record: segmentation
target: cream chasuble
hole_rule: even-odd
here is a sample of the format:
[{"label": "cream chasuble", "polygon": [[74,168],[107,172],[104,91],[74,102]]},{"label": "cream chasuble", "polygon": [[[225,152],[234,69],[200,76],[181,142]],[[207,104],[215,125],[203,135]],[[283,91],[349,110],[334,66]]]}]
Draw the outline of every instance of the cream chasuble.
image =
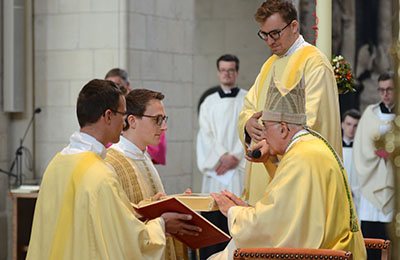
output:
[{"label": "cream chasuble", "polygon": [[[239,136],[243,144],[245,144],[244,136],[245,122],[255,113],[263,110],[266,98],[267,90],[271,81],[271,76],[274,72],[274,78],[287,88],[291,88],[295,86],[305,73],[305,86],[307,125],[325,137],[339,155],[341,156],[342,152],[340,120],[337,85],[335,79],[331,66],[328,60],[316,47],[310,45],[305,47],[299,48],[293,53],[289,55],[280,57],[273,55],[265,62],[254,84],[249,91],[244,100],[244,106],[239,117]],[[250,204],[253,204],[263,197],[266,187],[270,180],[270,177],[263,164],[259,163],[248,163],[245,170],[245,184],[244,198],[249,200]],[[271,162],[268,171],[275,171],[276,167]]]},{"label": "cream chasuble", "polygon": [[[138,204],[141,202],[148,200],[158,192],[165,193],[161,180],[158,173],[150,159],[135,145],[125,137],[121,136],[120,138],[120,142],[111,146],[108,150],[105,160],[108,165],[116,171],[119,180],[131,203]],[[187,248],[180,241],[176,240],[171,237],[167,237],[165,257],[166,260],[176,260],[187,259]],[[138,214],[137,217],[141,217]]]},{"label": "cream chasuble", "polygon": [[164,222],[160,217],[144,224],[134,216],[134,211],[114,172],[107,166],[102,158],[90,151],[71,154],[58,154],[50,163],[44,175],[36,205],[30,242],[27,258],[31,260],[57,259],[160,259],[164,258],[165,240]]},{"label": "cream chasuble", "polygon": [[355,260],[366,259],[366,251],[362,235],[356,218],[351,220],[351,207],[353,208],[350,191],[345,171],[341,172],[340,165],[329,148],[322,140],[308,134],[299,138],[283,156],[273,178],[268,186],[262,199],[256,203],[254,207],[231,207],[228,213],[228,223],[233,242],[222,252],[209,259],[231,259],[234,248],[269,247],[318,248],[352,251]]},{"label": "cream chasuble", "polygon": [[[375,104],[367,107],[360,120],[356,132],[353,148],[353,158],[361,193],[373,206],[386,215],[390,214],[394,209],[394,178],[393,167],[390,159],[386,159],[379,156],[374,152],[382,148],[377,147],[375,141],[380,139],[386,133],[391,129],[391,121],[395,118],[395,114],[385,114],[380,113],[379,104]],[[377,114],[381,114],[381,119]]]}]

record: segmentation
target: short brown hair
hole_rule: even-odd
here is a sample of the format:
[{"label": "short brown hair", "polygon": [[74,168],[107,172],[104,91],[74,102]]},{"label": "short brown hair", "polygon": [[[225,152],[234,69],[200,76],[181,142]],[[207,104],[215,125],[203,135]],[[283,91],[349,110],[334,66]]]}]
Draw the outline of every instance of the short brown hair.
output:
[{"label": "short brown hair", "polygon": [[361,113],[356,109],[351,109],[347,110],[343,115],[342,118],[342,122],[344,121],[347,116],[351,117],[358,120],[361,118]]},{"label": "short brown hair", "polygon": [[147,105],[149,101],[155,99],[159,100],[163,100],[165,96],[160,92],[158,92],[146,89],[133,89],[126,97],[126,101],[127,113],[126,122],[125,126],[123,130],[125,131],[129,128],[129,124],[127,118],[130,115],[134,115],[138,117],[140,117],[145,113]]},{"label": "short brown hair", "polygon": [[280,15],[286,23],[288,23],[294,20],[297,20],[297,11],[293,3],[289,0],[267,0],[259,7],[254,15],[255,20],[260,23],[264,23],[270,16],[276,13],[279,13]]},{"label": "short brown hair", "polygon": [[393,80],[394,78],[394,73],[391,71],[387,72],[386,72],[379,75],[378,82],[383,81],[385,81],[391,79]]},{"label": "short brown hair", "polygon": [[125,85],[129,82],[129,79],[128,74],[125,70],[118,68],[113,68],[106,74],[105,79],[112,77],[120,77],[123,82],[124,86],[120,86],[120,89],[125,96],[128,94],[128,90]]},{"label": "short brown hair", "polygon": [[97,122],[100,117],[103,116],[106,110],[109,109],[116,111],[119,107],[120,97],[122,93],[119,88],[114,82],[107,80],[94,79],[87,83],[82,89],[79,94],[77,101],[77,106],[76,110],[79,124],[81,128],[91,124]]},{"label": "short brown hair", "polygon": [[217,59],[216,66],[217,64],[217,68],[219,71],[219,65],[220,61],[231,62],[235,62],[235,65],[236,71],[239,71],[239,58],[238,60],[237,56],[230,54],[226,54],[221,56]]}]

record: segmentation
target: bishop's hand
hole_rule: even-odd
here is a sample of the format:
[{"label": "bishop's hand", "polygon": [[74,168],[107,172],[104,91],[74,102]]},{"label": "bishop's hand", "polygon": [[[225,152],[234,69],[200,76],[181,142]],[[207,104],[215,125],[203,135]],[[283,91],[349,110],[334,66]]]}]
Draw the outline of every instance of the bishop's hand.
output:
[{"label": "bishop's hand", "polygon": [[270,156],[270,151],[269,147],[264,138],[264,140],[261,141],[249,148],[248,149],[247,151],[250,152],[255,150],[259,150],[261,152],[261,156],[258,158],[254,158],[247,155],[245,155],[245,159],[252,162],[267,162]]}]

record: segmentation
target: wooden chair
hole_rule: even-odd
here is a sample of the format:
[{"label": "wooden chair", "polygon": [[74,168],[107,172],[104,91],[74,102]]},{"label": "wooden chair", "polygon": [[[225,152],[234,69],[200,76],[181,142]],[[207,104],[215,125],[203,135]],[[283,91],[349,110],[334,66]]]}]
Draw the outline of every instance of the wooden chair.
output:
[{"label": "wooden chair", "polygon": [[388,260],[390,259],[390,255],[391,241],[389,240],[378,239],[368,238],[364,238],[365,247],[368,249],[372,249],[381,250],[381,260]]},{"label": "wooden chair", "polygon": [[242,249],[236,249],[233,255],[235,260],[260,259],[281,259],[288,260],[311,259],[318,259],[349,260],[353,259],[352,253],[339,250],[323,249],[289,248],[244,248]]}]

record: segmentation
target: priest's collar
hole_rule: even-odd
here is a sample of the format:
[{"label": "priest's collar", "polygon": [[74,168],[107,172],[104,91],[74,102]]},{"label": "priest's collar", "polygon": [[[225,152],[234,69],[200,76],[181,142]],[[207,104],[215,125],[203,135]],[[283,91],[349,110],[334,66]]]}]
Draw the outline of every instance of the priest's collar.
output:
[{"label": "priest's collar", "polygon": [[218,91],[220,98],[231,97],[236,97],[239,91],[239,89],[237,86],[231,89],[229,90],[231,91],[224,90],[221,86],[218,90]]},{"label": "priest's collar", "polygon": [[106,156],[107,151],[104,145],[97,140],[92,136],[81,132],[77,131],[73,133],[73,134],[70,138],[70,144],[61,151],[61,154],[65,155],[78,154],[76,153],[87,152],[93,152],[100,156],[103,160]]},{"label": "priest's collar", "polygon": [[284,55],[283,55],[279,57],[284,57],[292,54],[297,51],[297,50],[309,45],[311,45],[310,44],[306,42],[302,36],[303,35],[299,35],[299,37],[297,39],[288,50]]},{"label": "priest's collar", "polygon": [[122,136],[121,135],[120,140],[117,144],[112,145],[111,148],[113,148],[123,153],[127,156],[135,160],[145,160],[146,158],[144,152],[138,147],[136,145],[126,138]]},{"label": "priest's collar", "polygon": [[391,113],[395,113],[393,111],[395,106],[393,105],[392,107],[388,107],[384,102],[382,102],[379,104],[381,112],[385,114]]},{"label": "priest's collar", "polygon": [[348,141],[343,138],[342,141],[342,146],[345,147],[353,147],[353,141],[355,140],[352,140]]},{"label": "priest's collar", "polygon": [[295,143],[300,139],[298,138],[300,135],[308,133],[308,131],[304,129],[303,129],[299,131],[292,137],[292,138],[290,143],[287,148],[286,147],[285,153],[289,151],[289,150],[293,145]]}]

